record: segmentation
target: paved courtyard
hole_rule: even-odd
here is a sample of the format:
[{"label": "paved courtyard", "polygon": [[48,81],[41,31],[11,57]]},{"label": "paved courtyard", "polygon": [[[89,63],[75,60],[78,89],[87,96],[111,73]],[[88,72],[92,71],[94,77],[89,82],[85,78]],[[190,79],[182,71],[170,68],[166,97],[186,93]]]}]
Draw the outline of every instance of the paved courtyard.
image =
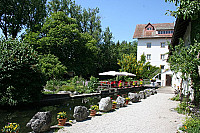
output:
[{"label": "paved courtyard", "polygon": [[58,133],[93,133],[91,132],[100,133],[176,133],[177,131],[177,125],[182,122],[184,115],[179,114],[173,110],[178,104],[179,102],[169,100],[169,98],[173,97],[174,95],[173,91],[171,87],[163,87],[158,90],[158,94],[154,95],[152,95],[146,99],[142,99],[141,102],[136,103],[132,103],[126,107],[121,108],[116,110],[116,111],[104,114],[101,116],[96,116],[89,120],[81,122],[77,122],[76,124],[72,124],[72,126],[63,128],[65,129],[59,129]]}]

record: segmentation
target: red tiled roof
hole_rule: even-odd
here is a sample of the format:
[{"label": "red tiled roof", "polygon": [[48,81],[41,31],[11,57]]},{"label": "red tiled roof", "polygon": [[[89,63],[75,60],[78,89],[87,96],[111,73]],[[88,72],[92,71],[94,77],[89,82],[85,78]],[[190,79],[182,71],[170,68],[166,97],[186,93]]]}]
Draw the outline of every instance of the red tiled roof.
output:
[{"label": "red tiled roof", "polygon": [[[152,38],[156,37],[154,38],[161,37],[172,37],[172,34],[156,34],[156,31],[161,30],[173,30],[174,28],[174,23],[161,23],[153,24],[147,23],[149,24],[140,24],[136,25],[136,28],[134,33],[133,38]],[[150,27],[153,26],[154,30],[146,30],[145,28],[149,26],[150,24]]]}]

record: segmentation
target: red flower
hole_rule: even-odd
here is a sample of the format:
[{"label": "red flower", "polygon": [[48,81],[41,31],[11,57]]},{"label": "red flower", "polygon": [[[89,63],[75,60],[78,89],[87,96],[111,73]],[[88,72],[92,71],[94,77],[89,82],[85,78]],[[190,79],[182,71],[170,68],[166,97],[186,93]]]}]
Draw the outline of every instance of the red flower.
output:
[{"label": "red flower", "polygon": [[112,98],[111,97],[111,99],[112,99]]}]

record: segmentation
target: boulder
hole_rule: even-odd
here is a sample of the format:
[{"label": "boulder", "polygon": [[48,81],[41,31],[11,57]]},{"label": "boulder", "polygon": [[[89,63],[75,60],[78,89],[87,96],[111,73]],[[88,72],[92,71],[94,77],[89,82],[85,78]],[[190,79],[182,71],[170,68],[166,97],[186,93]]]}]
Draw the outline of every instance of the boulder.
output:
[{"label": "boulder", "polygon": [[153,90],[155,95],[156,93],[157,95],[157,89],[154,88]]},{"label": "boulder", "polygon": [[50,129],[51,123],[51,117],[52,117],[49,111],[47,112],[37,112],[33,117],[27,124],[26,126],[31,128],[34,132],[38,133],[48,131]]},{"label": "boulder", "polygon": [[139,94],[141,99],[145,99],[146,97],[144,91],[140,91]]},{"label": "boulder", "polygon": [[102,98],[99,103],[99,110],[104,112],[108,112],[108,111],[112,110],[112,101],[110,97],[105,97],[107,98]]},{"label": "boulder", "polygon": [[140,99],[140,94],[134,93],[128,93],[128,97],[129,97],[131,102],[138,102]]},{"label": "boulder", "polygon": [[121,107],[125,106],[125,98],[124,98],[120,96],[118,96],[116,100],[117,104]]},{"label": "boulder", "polygon": [[148,89],[146,89],[144,90],[146,97],[148,97],[152,94],[150,94],[150,90]]},{"label": "boulder", "polygon": [[150,93],[150,95],[154,95],[154,93],[153,89],[149,89]]},{"label": "boulder", "polygon": [[76,120],[77,121],[82,121],[87,119],[89,115],[90,114],[88,109],[84,106],[77,106],[74,108],[74,112],[73,116]]}]

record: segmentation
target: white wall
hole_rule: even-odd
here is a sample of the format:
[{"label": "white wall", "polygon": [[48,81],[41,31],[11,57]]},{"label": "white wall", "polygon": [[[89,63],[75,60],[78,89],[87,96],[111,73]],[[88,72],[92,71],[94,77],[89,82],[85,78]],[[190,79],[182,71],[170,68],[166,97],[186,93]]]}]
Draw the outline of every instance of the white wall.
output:
[{"label": "white wall", "polygon": [[[191,87],[191,78],[186,79],[188,80],[183,80],[182,87],[183,88],[182,93],[185,95],[187,95],[188,90],[189,91],[191,95],[190,94],[190,99],[193,100],[194,98],[194,91]],[[178,73],[174,74],[176,73],[173,74],[172,81],[172,88],[177,89],[178,89],[178,85],[180,89],[181,86],[181,82],[182,78],[181,79],[181,74],[179,71]]]},{"label": "white wall", "polygon": [[[167,54],[166,54],[169,50],[168,49],[168,45],[167,45],[171,40],[172,39],[160,38],[151,38],[147,39],[138,39],[137,56],[137,60],[140,60],[140,56],[144,53],[145,55],[150,54],[151,54],[151,60],[146,60],[152,63],[150,64],[154,66],[160,67],[160,65],[165,65],[165,69],[169,69],[169,66],[167,62],[166,61],[166,60],[161,60],[161,54],[165,54],[165,59],[167,59]],[[161,42],[165,42],[165,48],[161,48]],[[147,48],[146,44],[148,43],[151,43],[151,48]]]}]

